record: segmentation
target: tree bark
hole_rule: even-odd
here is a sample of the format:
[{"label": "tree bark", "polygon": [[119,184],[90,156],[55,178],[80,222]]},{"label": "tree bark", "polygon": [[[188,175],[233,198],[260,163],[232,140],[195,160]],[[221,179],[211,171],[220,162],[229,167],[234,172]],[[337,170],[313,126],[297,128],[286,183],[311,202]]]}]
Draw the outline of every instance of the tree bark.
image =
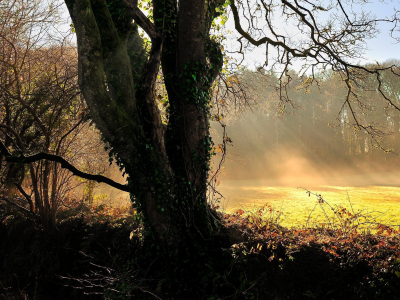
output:
[{"label": "tree bark", "polygon": [[[112,148],[112,152],[121,168],[129,175],[128,187],[132,200],[138,205],[148,229],[168,247],[173,243],[178,245],[182,242],[197,244],[212,237],[212,229],[207,208],[206,194],[211,144],[208,121],[209,107],[209,90],[222,65],[222,55],[219,45],[210,41],[208,33],[213,16],[205,13],[206,5],[205,0],[178,1],[174,0],[153,0],[154,24],[138,10],[136,1],[128,0],[113,1],[99,0],[65,0],[77,33],[79,64],[79,83],[94,122]],[[163,125],[155,95],[155,84],[161,65],[169,102],[169,123]],[[144,44],[137,31],[137,25],[145,30],[151,40],[151,51],[146,55]]]}]

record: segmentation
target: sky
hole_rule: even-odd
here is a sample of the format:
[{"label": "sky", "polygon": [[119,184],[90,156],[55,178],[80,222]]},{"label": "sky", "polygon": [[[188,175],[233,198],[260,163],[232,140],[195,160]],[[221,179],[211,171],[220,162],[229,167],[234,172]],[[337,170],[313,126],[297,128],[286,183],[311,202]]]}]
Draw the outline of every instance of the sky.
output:
[{"label": "sky", "polygon": [[[374,38],[366,41],[366,50],[364,54],[365,60],[358,59],[353,63],[359,63],[363,64],[367,62],[383,62],[389,59],[400,58],[400,44],[390,36],[390,30],[394,24],[382,22],[378,26],[380,33]],[[360,13],[362,9],[365,13],[369,12],[378,19],[391,18],[394,14],[396,8],[400,10],[400,1],[382,1],[374,0],[361,4],[359,3],[364,1],[353,1],[358,3],[352,6],[343,2],[352,2],[350,1],[342,1],[350,16],[352,10],[353,12]],[[262,45],[246,54],[245,63],[251,70],[255,66],[262,64],[265,60],[265,46]],[[278,15],[276,25],[278,30],[291,34],[290,26],[282,23],[279,27],[280,20]],[[230,31],[235,32],[234,24],[232,15],[231,15],[226,24]],[[237,47],[236,39],[227,42],[227,48]],[[242,18],[242,26],[245,27],[245,23]],[[397,31],[396,37],[400,37],[400,35]],[[328,1],[323,1],[321,2],[325,3]],[[296,29],[292,29],[294,33]]]},{"label": "sky", "polygon": [[[382,61],[389,58],[398,58],[400,51],[400,44],[395,41],[390,35],[389,32],[392,27],[392,24],[384,23],[380,23],[380,29],[381,33],[375,38],[369,41],[368,42],[368,48],[370,49],[366,54],[375,60]],[[395,9],[400,9],[400,5],[399,1],[385,1],[383,4],[382,1],[373,0],[368,2],[365,6],[365,11],[370,11],[375,14],[379,18],[390,17],[394,15]],[[400,36],[397,32],[396,36],[399,37]]]},{"label": "sky", "polygon": [[[375,62],[375,61],[382,62],[389,59],[395,58],[399,58],[400,48],[400,43],[397,43],[389,34],[392,24],[381,23],[379,26],[380,33],[373,39],[366,41],[367,49],[365,53],[366,60],[362,61],[361,60],[355,61],[356,63]],[[360,12],[362,8],[365,12],[371,12],[378,18],[389,18],[393,15],[396,8],[400,9],[400,1],[385,0],[387,1],[375,0],[370,1],[358,0],[356,5],[351,6],[347,5],[346,11],[353,11]],[[254,49],[246,55],[244,64],[252,69],[254,65],[259,65],[265,61],[265,46],[261,46]],[[65,30],[69,30],[69,24],[70,24],[68,12],[64,3],[62,6],[63,11],[63,15],[67,21],[65,26]],[[226,24],[229,31],[235,32],[232,14],[230,16]],[[235,47],[239,46],[235,39],[226,43],[227,48]],[[345,4],[352,1],[346,0],[341,2]],[[400,32],[396,35],[400,38]],[[322,3],[326,3],[328,1],[322,1]],[[282,29],[285,26],[281,26]]]}]

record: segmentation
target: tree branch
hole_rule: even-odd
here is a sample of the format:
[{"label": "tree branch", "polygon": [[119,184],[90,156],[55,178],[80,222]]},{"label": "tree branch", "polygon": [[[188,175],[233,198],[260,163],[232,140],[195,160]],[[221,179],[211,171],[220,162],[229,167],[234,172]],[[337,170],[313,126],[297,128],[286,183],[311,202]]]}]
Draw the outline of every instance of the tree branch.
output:
[{"label": "tree branch", "polygon": [[82,116],[80,120],[66,133],[61,137],[58,143],[57,150],[56,149],[56,154],[58,155],[60,151],[60,148],[64,139],[77,128],[80,124],[84,122],[87,116],[87,114],[86,113],[82,113]]},{"label": "tree branch", "polygon": [[300,52],[296,49],[291,48],[284,43],[280,41],[275,41],[267,37],[264,37],[258,40],[253,39],[250,34],[244,31],[245,30],[241,27],[239,13],[234,1],[230,1],[230,6],[232,10],[234,18],[235,28],[242,36],[252,44],[256,46],[259,46],[263,44],[270,44],[274,46],[278,46],[281,47],[292,54],[295,57],[305,57],[308,55],[305,53]]},{"label": "tree branch", "polygon": [[100,175],[96,175],[85,173],[79,170],[63,158],[59,156],[42,152],[33,155],[27,156],[22,155],[18,156],[12,155],[5,146],[1,140],[0,142],[0,152],[2,152],[7,162],[12,162],[22,164],[27,164],[42,160],[46,160],[60,163],[62,168],[68,169],[70,171],[75,175],[82,178],[95,181],[101,183],[105,183],[113,187],[126,192],[130,192],[127,186],[116,182],[104,176]]},{"label": "tree branch", "polygon": [[160,36],[158,34],[155,26],[143,13],[133,2],[132,0],[123,0],[121,1],[124,7],[131,13],[132,17],[137,24],[143,29],[150,38],[152,41]]},{"label": "tree branch", "polygon": [[15,138],[16,138],[18,142],[18,146],[19,146],[21,150],[24,150],[24,146],[20,136],[11,126],[4,124],[0,123],[0,127],[4,128],[13,134]]},{"label": "tree branch", "polygon": [[20,192],[26,199],[30,206],[30,212],[33,213],[34,213],[34,207],[33,202],[31,196],[26,193],[26,192],[20,184],[16,182],[14,182],[14,184]]}]

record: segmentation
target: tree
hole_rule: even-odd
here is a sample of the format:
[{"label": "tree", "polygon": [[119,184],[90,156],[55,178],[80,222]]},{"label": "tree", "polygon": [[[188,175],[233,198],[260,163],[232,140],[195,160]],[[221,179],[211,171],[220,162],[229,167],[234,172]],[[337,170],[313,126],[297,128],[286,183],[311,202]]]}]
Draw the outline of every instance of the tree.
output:
[{"label": "tree", "polygon": [[[177,4],[154,1],[153,14],[154,23],[144,16],[134,2],[121,1],[110,3],[104,1],[95,3],[66,1],[78,36],[79,70],[88,75],[80,77],[80,84],[94,121],[111,147],[117,159],[129,177],[129,188],[134,201],[139,204],[145,218],[160,240],[171,242],[187,239],[195,242],[210,239],[213,233],[210,216],[207,212],[206,189],[210,153],[212,146],[208,133],[209,91],[222,65],[222,56],[220,48],[209,36],[205,38],[199,37],[210,30],[212,16],[201,1],[180,4],[179,14]],[[162,124],[154,92],[155,84],[161,63],[168,96],[168,124]],[[137,26],[145,29],[151,40],[151,49],[147,55]],[[93,58],[92,51],[98,52],[99,56]],[[183,11],[187,12],[184,17],[178,17]],[[177,35],[189,37],[178,40]],[[192,11],[198,11],[193,15],[186,14]]]},{"label": "tree", "polygon": [[[360,122],[353,108],[353,102],[358,99],[354,88],[362,86],[366,76],[375,76],[378,84],[375,88],[385,100],[390,101],[381,85],[381,74],[385,71],[393,72],[397,76],[393,66],[376,66],[369,68],[352,63],[352,59],[358,56],[364,40],[376,34],[376,21],[363,14],[348,15],[340,0],[331,3],[325,7],[310,1],[272,1],[256,0],[251,2],[215,0],[154,0],[139,3],[135,0],[65,0],[77,35],[79,73],[79,84],[90,111],[90,116],[111,149],[111,153],[128,177],[128,186],[119,188],[130,192],[132,200],[138,205],[148,231],[167,249],[175,255],[190,248],[199,253],[212,242],[219,226],[207,206],[206,191],[210,160],[214,147],[209,135],[209,123],[212,89],[223,65],[223,54],[220,40],[213,35],[212,31],[216,18],[225,15],[229,7],[233,16],[240,44],[257,46],[266,45],[267,57],[266,67],[270,58],[268,48],[276,49],[276,60],[271,67],[279,66],[278,86],[280,101],[291,103],[286,90],[291,79],[289,67],[294,59],[303,59],[305,63],[301,78],[307,85],[319,80],[315,76],[316,70],[331,70],[339,74],[348,90],[343,105],[347,105],[357,127],[372,134],[376,132],[374,127]],[[161,70],[167,94],[167,121],[161,118],[154,87]],[[273,24],[285,19],[290,21],[300,34],[302,42],[281,34]],[[318,15],[335,10],[335,19],[322,23],[317,21]],[[33,157],[24,157],[25,161],[43,158],[62,162],[62,158],[44,155]],[[65,167],[86,178],[90,176],[81,172],[64,163]],[[22,160],[7,154],[8,160]],[[139,29],[146,33],[149,40],[142,36]],[[147,17],[140,8],[149,11]],[[244,30],[243,20],[249,24]],[[278,18],[279,10],[283,16]],[[96,177],[99,181],[107,179]],[[238,53],[243,53],[241,46]],[[388,103],[397,108],[393,102]]]}]

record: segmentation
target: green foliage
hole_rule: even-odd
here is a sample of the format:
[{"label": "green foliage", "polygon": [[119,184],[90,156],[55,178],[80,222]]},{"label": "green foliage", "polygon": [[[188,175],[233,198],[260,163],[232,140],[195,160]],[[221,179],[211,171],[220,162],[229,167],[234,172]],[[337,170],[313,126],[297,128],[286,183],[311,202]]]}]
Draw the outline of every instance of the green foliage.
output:
[{"label": "green foliage", "polygon": [[70,29],[72,33],[76,33],[75,27],[73,23],[70,24]]}]

